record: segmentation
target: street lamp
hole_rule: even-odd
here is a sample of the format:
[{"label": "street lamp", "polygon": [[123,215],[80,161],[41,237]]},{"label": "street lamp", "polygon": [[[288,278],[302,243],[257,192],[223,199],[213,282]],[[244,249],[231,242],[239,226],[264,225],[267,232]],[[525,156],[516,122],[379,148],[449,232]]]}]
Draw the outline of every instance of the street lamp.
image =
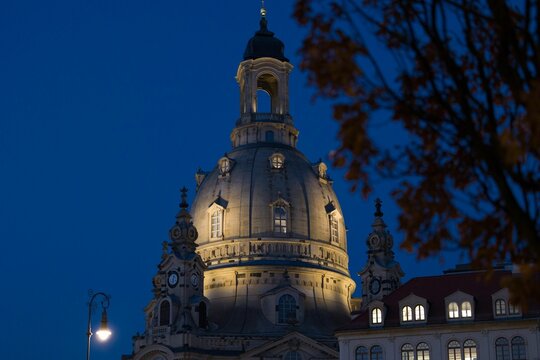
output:
[{"label": "street lamp", "polygon": [[88,304],[88,312],[87,335],[87,347],[86,360],[90,360],[90,341],[93,334],[91,328],[91,320],[94,300],[99,296],[103,297],[102,298],[101,304],[102,310],[102,314],[101,319],[100,326],[96,334],[101,341],[105,341],[109,338],[112,333],[108,327],[107,313],[106,310],[108,308],[110,300],[110,296],[102,292],[98,292],[94,293],[91,289],[89,292],[90,300]]}]

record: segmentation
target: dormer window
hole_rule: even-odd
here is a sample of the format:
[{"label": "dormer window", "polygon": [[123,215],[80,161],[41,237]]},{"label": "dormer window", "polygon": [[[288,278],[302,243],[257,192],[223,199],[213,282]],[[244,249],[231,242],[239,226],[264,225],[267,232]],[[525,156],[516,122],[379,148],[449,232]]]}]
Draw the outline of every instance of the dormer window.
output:
[{"label": "dormer window", "polygon": [[423,305],[416,305],[415,308],[415,320],[417,321],[421,321],[425,320],[425,310]]},{"label": "dormer window", "polygon": [[285,294],[279,298],[278,303],[278,323],[283,324],[291,324],[296,322],[297,318],[296,314],[297,306],[296,301],[293,296],[289,295],[290,294]]},{"label": "dormer window", "polygon": [[464,318],[468,318],[472,317],[472,307],[470,302],[468,301],[464,301],[461,305],[461,316]]},{"label": "dormer window", "polygon": [[211,238],[214,239],[220,238],[222,235],[222,211],[221,209],[217,209],[212,212],[211,219]]},{"label": "dormer window", "polygon": [[451,302],[448,306],[448,316],[450,319],[454,319],[459,317],[459,311],[458,304],[455,302]]},{"label": "dormer window", "polygon": [[497,299],[495,302],[495,314],[498,316],[502,316],[506,315],[506,301],[502,299]]},{"label": "dormer window", "polygon": [[382,312],[380,308],[373,308],[371,312],[371,320],[372,324],[382,324]]},{"label": "dormer window", "polygon": [[334,214],[330,214],[329,217],[330,229],[331,241],[336,243],[339,242],[338,220],[336,216]]},{"label": "dormer window", "polygon": [[272,169],[283,169],[284,167],[285,158],[282,154],[278,153],[275,153],[271,155],[269,159],[270,161],[270,165]]},{"label": "dormer window", "polygon": [[412,309],[410,306],[404,306],[402,309],[402,321],[404,322],[408,322],[413,320]]},{"label": "dormer window", "polygon": [[231,174],[230,173],[232,169],[234,161],[225,156],[218,160],[218,168],[220,177],[226,177]]}]

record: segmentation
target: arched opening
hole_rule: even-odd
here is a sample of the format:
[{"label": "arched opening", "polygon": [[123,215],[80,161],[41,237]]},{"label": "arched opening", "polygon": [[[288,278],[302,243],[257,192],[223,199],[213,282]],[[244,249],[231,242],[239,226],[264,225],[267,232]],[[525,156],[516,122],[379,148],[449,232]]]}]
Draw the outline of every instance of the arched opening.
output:
[{"label": "arched opening", "polygon": [[202,302],[200,302],[198,307],[199,315],[199,327],[203,327],[203,328],[207,326],[207,310],[206,303]]},{"label": "arched opening", "polygon": [[160,304],[159,321],[159,326],[164,326],[169,325],[170,321],[170,305],[169,301],[165,300]]},{"label": "arched opening", "polygon": [[[257,105],[256,112],[263,113],[265,112],[270,113],[278,113],[278,81],[273,75],[269,74],[261,74],[257,79]],[[261,102],[265,100],[265,103]]]},{"label": "arched opening", "polygon": [[296,301],[293,296],[289,295],[290,294],[285,294],[279,298],[278,303],[278,323],[293,323],[297,320],[296,315],[296,310],[297,308]]},{"label": "arched opening", "polygon": [[258,89],[257,92],[257,105],[256,112],[259,113],[271,113],[272,111],[272,100],[270,95],[267,91],[262,89]]}]

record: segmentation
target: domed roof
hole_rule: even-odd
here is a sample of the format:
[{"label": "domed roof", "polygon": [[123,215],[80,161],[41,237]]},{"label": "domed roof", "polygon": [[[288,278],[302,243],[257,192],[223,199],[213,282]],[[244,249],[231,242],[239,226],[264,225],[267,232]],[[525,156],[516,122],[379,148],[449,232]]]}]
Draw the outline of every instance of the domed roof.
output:
[{"label": "domed roof", "polygon": [[262,17],[260,21],[260,28],[250,40],[249,40],[244,53],[244,60],[266,57],[274,58],[279,60],[288,62],[289,61],[284,54],[284,45],[282,41],[275,37],[273,32],[269,31],[267,27],[267,21],[265,17]]},{"label": "domed roof", "polygon": [[[233,150],[220,159],[219,164],[204,179],[200,185],[191,209],[195,225],[199,232],[198,245],[217,242],[245,239],[284,241],[295,239],[309,242],[314,241],[324,246],[332,246],[340,255],[340,259],[332,259],[331,268],[345,274],[348,273],[347,265],[345,229],[339,203],[325,172],[326,167],[320,163],[314,164],[310,163],[301,152],[289,146],[275,143],[259,143],[241,146]],[[222,236],[218,239],[211,239],[210,211],[217,206],[224,211]],[[284,234],[276,233],[272,209],[276,206],[285,206],[287,213],[287,228]],[[329,217],[333,213],[339,222],[339,240],[331,244],[332,231],[329,225]],[[305,259],[300,258],[301,266],[311,266],[314,254],[307,254]],[[272,167],[272,161],[276,155],[281,159],[283,166],[277,169]],[[230,163],[225,168],[229,171],[223,174],[222,160]],[[263,260],[274,260],[267,258]]]}]

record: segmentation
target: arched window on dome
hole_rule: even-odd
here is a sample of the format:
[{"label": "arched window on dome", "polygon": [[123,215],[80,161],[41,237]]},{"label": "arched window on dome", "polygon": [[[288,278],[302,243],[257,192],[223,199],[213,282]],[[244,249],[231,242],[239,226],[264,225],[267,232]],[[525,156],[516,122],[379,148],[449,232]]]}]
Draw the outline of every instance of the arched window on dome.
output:
[{"label": "arched window on dome", "polygon": [[222,222],[223,213],[222,209],[218,208],[217,208],[213,211],[212,211],[210,224],[211,226],[211,239],[218,239],[222,237],[222,228],[223,220]]},{"label": "arched window on dome", "polygon": [[290,294],[285,294],[280,297],[278,301],[278,307],[277,305],[278,315],[278,323],[282,324],[286,324],[295,323],[297,319],[296,313],[297,307],[296,301],[293,296],[289,295]]},{"label": "arched window on dome", "polygon": [[330,214],[329,217],[330,229],[330,233],[331,241],[335,243],[339,243],[339,229],[338,227],[339,225],[337,216],[334,214]]},{"label": "arched window on dome", "polygon": [[278,170],[283,169],[285,164],[285,157],[280,153],[275,153],[271,155],[269,159],[271,169],[275,169]]},{"label": "arched window on dome", "polygon": [[287,209],[283,206],[275,206],[273,210],[274,232],[274,233],[279,234],[286,234],[287,232]]},{"label": "arched window on dome", "polygon": [[170,320],[171,306],[169,301],[167,300],[163,300],[160,305],[159,316],[159,326],[165,326],[170,324]]}]

